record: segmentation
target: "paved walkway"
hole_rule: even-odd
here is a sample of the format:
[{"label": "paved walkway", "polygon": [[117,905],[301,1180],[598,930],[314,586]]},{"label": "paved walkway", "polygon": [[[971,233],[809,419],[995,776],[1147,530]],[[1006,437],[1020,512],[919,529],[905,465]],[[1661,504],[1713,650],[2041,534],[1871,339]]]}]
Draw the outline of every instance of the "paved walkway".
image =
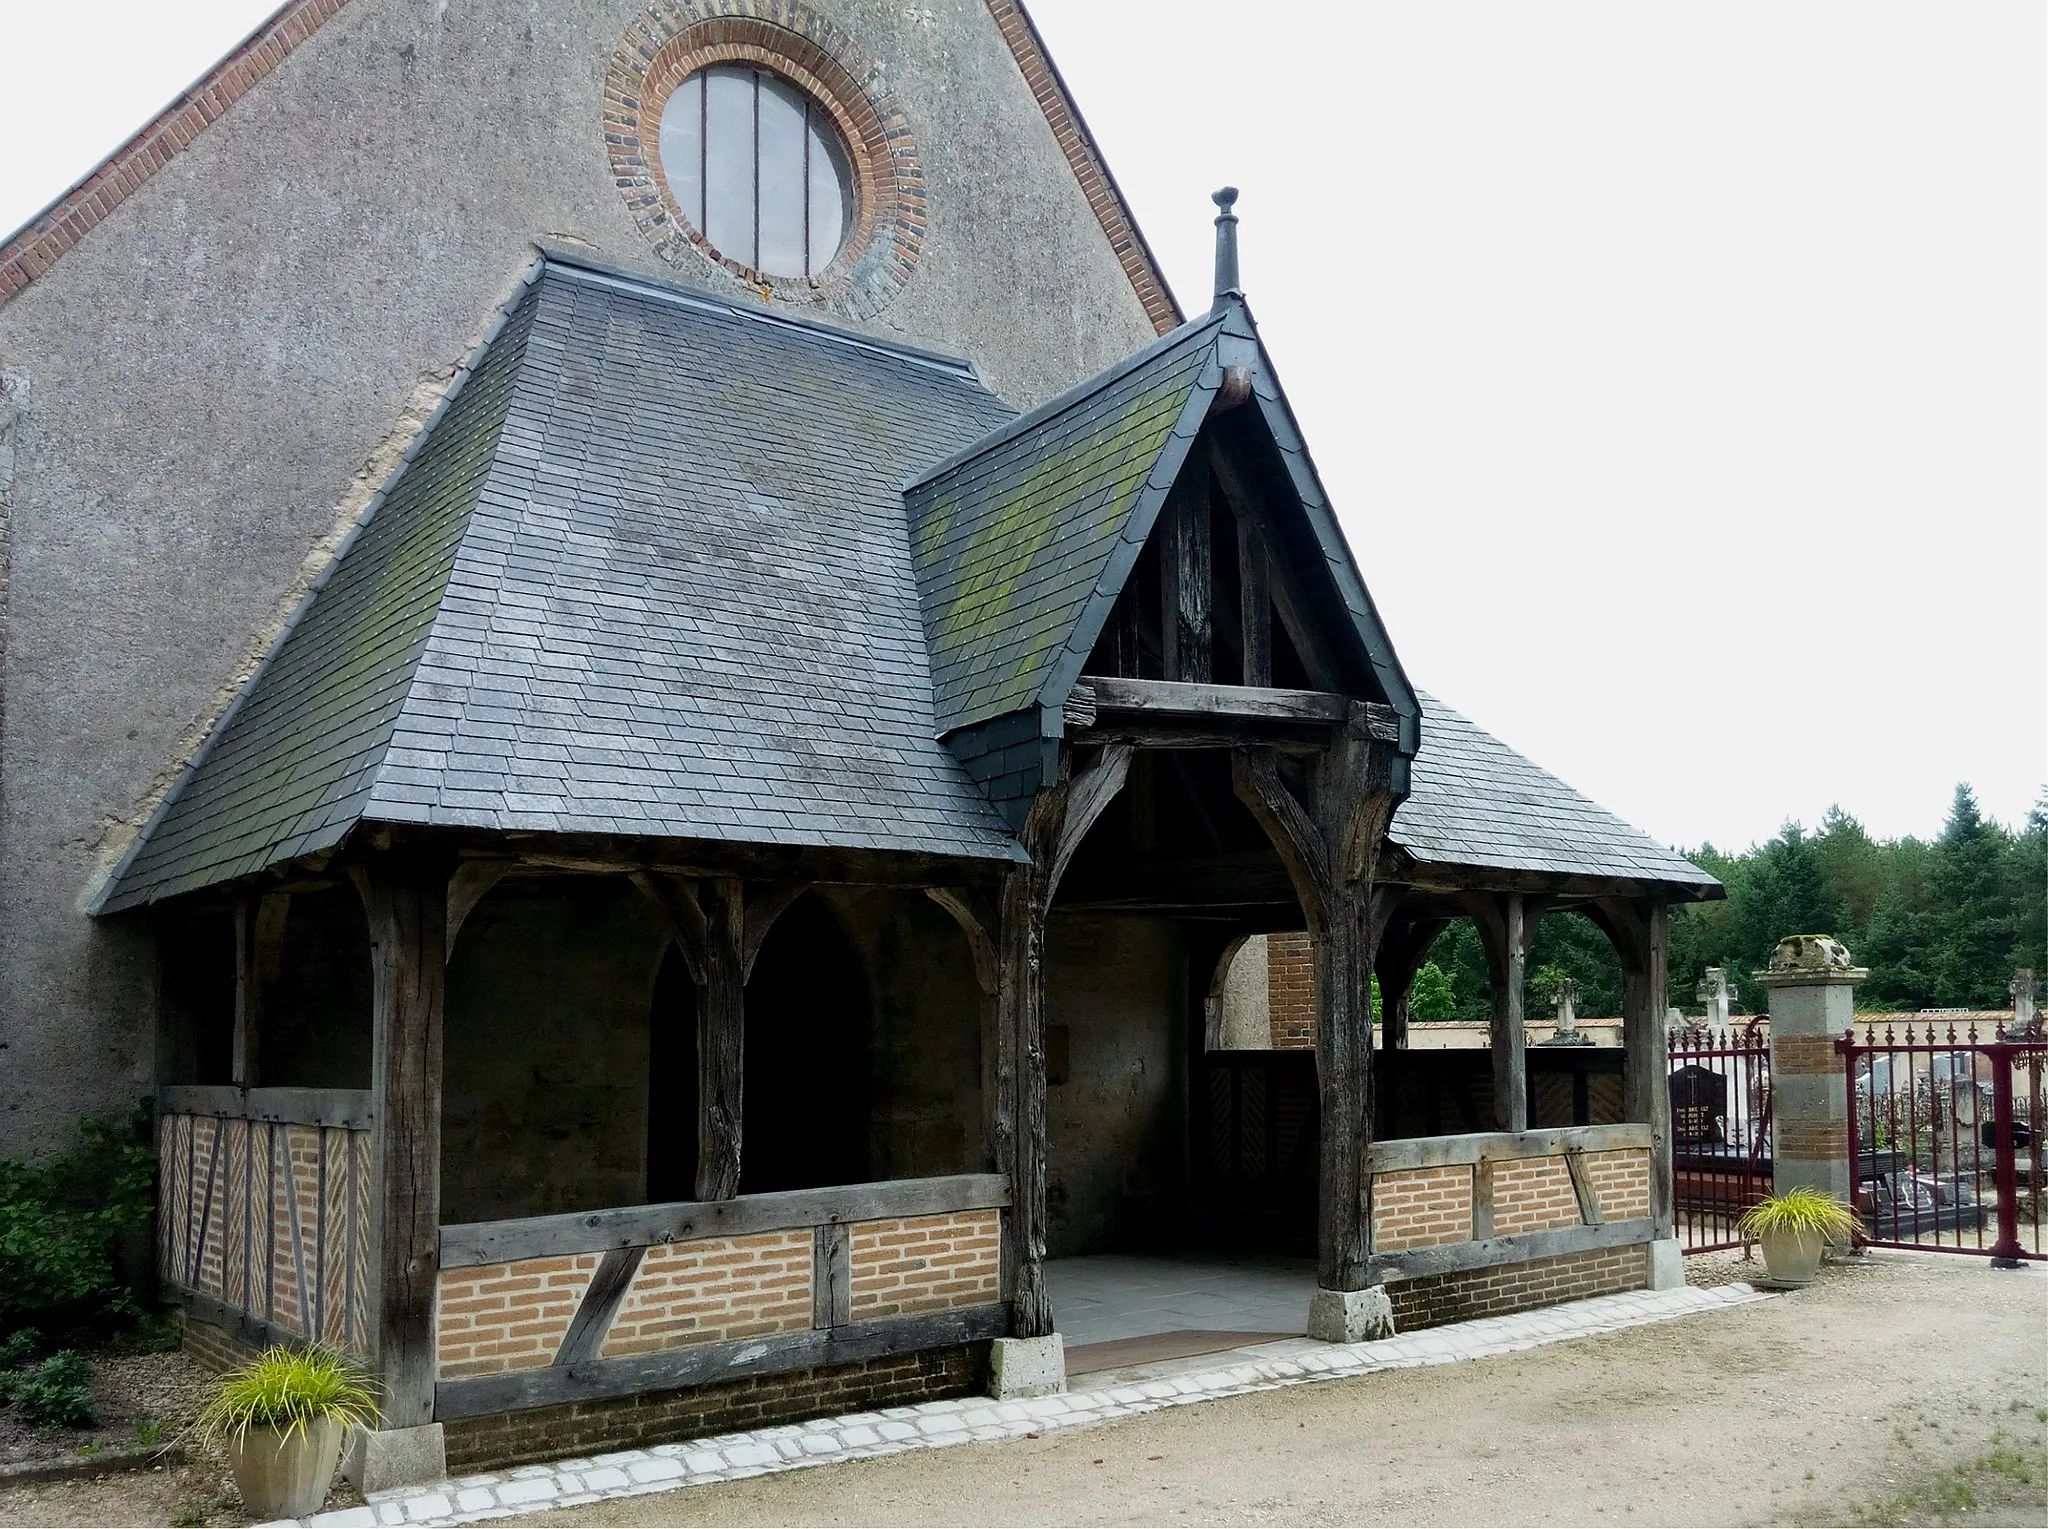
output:
[{"label": "paved walkway", "polygon": [[1298,1336],[1305,1332],[1306,1316],[1315,1285],[1314,1261],[1254,1255],[1189,1257],[1104,1255],[1048,1260],[1044,1268],[1057,1326],[1069,1349],[1160,1334],[1201,1331]]},{"label": "paved walkway", "polygon": [[380,1496],[366,1507],[319,1515],[308,1522],[318,1526],[427,1525],[475,1522],[543,1508],[604,1501],[833,1463],[1050,1433],[1204,1401],[1383,1371],[1456,1363],[1767,1299],[1739,1283],[1706,1290],[1689,1288],[1603,1297],[1519,1315],[1486,1319],[1358,1345],[1327,1345],[1304,1339],[1283,1339],[1200,1360],[1186,1359],[1148,1367],[1056,1396],[1004,1404],[973,1397],[942,1401],[491,1473]]}]

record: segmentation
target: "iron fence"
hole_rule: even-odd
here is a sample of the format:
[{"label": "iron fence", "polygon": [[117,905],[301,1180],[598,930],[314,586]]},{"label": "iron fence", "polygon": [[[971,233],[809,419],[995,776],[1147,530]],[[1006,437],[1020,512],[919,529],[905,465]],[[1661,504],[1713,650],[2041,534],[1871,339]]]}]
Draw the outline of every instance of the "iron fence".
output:
[{"label": "iron fence", "polygon": [[1972,1024],[1961,1033],[1928,1022],[1918,1029],[1866,1026],[1861,1042],[1852,1027],[1836,1045],[1846,1071],[1848,1140],[1862,1242],[1875,1246],[1936,1249],[1989,1256],[2002,1265],[2043,1258],[2043,1102],[2044,1068],[2048,1068],[2048,1039],[2037,1033],[2009,1037],[2002,1025],[1986,1040]]},{"label": "iron fence", "polygon": [[1672,1131],[1673,1205],[1680,1244],[1688,1254],[1745,1246],[1738,1224],[1744,1212],[1772,1189],[1770,1052],[1763,1019],[1757,1017],[1740,1029],[1691,1026],[1671,1031],[1667,1042]]}]

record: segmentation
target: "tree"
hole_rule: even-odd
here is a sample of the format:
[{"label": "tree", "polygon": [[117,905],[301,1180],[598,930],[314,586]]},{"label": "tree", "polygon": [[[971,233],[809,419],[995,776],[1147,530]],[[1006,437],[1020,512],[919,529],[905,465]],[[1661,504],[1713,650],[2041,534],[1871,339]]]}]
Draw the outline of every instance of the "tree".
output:
[{"label": "tree", "polygon": [[1409,1010],[1411,1018],[1418,1021],[1449,1020],[1459,1017],[1457,998],[1451,977],[1433,961],[1426,961],[1417,972],[1411,992]]}]

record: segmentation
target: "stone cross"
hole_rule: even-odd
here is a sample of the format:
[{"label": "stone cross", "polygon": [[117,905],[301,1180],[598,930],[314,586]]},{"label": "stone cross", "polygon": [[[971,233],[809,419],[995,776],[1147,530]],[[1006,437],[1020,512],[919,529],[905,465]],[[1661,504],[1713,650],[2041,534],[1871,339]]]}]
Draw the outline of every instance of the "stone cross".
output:
[{"label": "stone cross", "polygon": [[1555,1034],[1543,1044],[1555,1046],[1593,1045],[1591,1036],[1577,1030],[1575,1007],[1580,988],[1574,978],[1565,977],[1559,983],[1554,999],[1556,1018]]},{"label": "stone cross", "polygon": [[1710,1028],[1726,1028],[1729,1024],[1733,993],[1728,982],[1725,967],[1707,967],[1696,989],[1696,999],[1705,1006],[1704,1024]]},{"label": "stone cross", "polygon": [[2016,971],[2009,984],[2009,991],[2013,997],[2014,1011],[2013,1033],[2028,1034],[2039,1021],[2035,973],[2030,969],[2021,969]]}]

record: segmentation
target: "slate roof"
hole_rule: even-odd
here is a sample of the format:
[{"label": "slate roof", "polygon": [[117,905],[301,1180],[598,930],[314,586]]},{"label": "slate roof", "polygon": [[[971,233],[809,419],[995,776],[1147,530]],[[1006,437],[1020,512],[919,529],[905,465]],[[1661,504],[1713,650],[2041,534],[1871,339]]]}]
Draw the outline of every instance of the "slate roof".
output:
[{"label": "slate roof", "polygon": [[1675,883],[1716,896],[1718,880],[1602,808],[1430,695],[1418,693],[1423,706],[1422,745],[1411,765],[1411,793],[1395,813],[1389,836],[1420,863]]},{"label": "slate roof", "polygon": [[1323,491],[1246,303],[1231,293],[1212,312],[999,430],[905,487],[941,730],[968,728],[1034,706],[1056,711],[1089,656],[1222,384],[1225,365],[1244,366],[1283,473],[1372,680],[1404,720],[1403,753],[1414,750],[1417,703]]},{"label": "slate roof", "polygon": [[548,259],[326,579],[150,826],[100,905],[106,912],[214,883],[337,843],[355,820],[539,831],[622,833],[1014,859],[1022,853],[937,734],[899,484],[924,465],[985,435],[1012,415],[965,363]]},{"label": "slate roof", "polygon": [[308,600],[144,831],[97,906],[105,913],[231,880],[339,843],[357,822],[664,837],[1017,860],[1023,852],[942,735],[1023,721],[1026,755],[1092,646],[1229,364],[1252,364],[1254,397],[1363,654],[1422,738],[1392,837],[1420,862],[1716,885],[1438,702],[1409,691],[1241,301],[1235,301],[1020,419],[963,362],[551,257],[537,267]]}]

